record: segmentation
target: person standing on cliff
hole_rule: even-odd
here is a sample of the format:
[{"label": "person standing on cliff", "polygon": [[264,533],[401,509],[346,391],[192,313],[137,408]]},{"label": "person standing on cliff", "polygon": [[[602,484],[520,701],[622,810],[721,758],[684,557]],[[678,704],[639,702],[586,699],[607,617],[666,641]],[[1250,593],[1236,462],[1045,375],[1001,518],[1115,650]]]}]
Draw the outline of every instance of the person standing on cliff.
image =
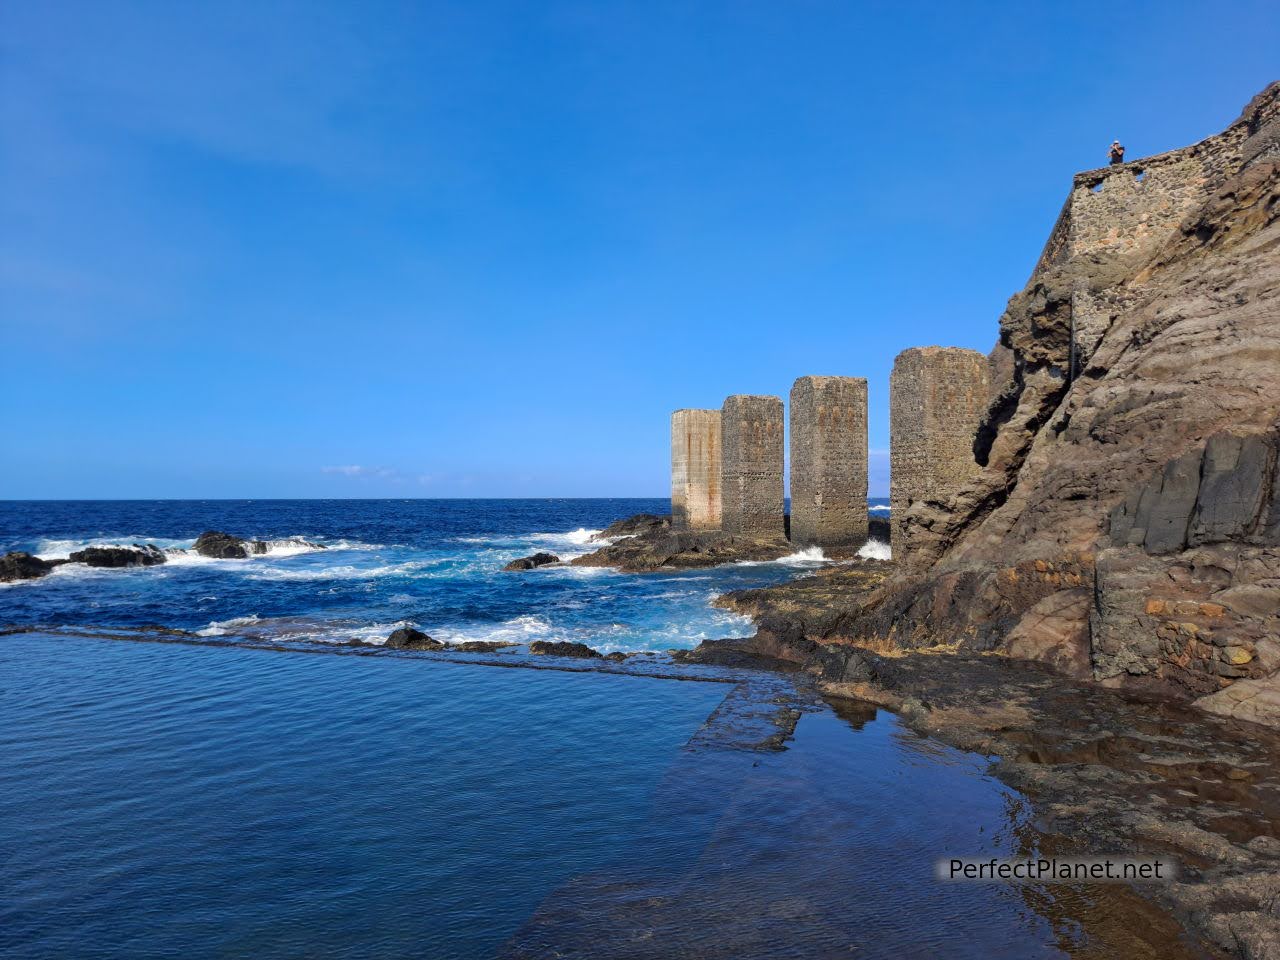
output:
[{"label": "person standing on cliff", "polygon": [[1125,149],[1118,140],[1113,140],[1109,151],[1110,163],[1112,165],[1122,164],[1124,161],[1124,155]]}]

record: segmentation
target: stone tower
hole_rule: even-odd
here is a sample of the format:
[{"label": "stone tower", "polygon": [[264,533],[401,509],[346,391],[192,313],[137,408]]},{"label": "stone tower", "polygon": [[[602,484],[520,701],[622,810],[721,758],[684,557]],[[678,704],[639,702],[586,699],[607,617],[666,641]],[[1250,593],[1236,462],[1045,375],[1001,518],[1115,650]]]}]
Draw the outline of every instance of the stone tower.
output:
[{"label": "stone tower", "polygon": [[857,546],[866,540],[868,527],[867,382],[864,378],[809,376],[796,379],[790,394],[791,510],[790,538],[798,546]]},{"label": "stone tower", "polygon": [[719,530],[721,525],[721,410],[682,409],[674,412],[671,418],[671,477],[672,527],[677,530]]},{"label": "stone tower", "polygon": [[722,529],[727,533],[760,538],[781,538],[785,535],[783,512],[783,403],[778,397],[766,396],[734,395],[724,401],[721,414],[722,438]]},{"label": "stone tower", "polygon": [[897,355],[892,373],[890,390],[891,438],[891,537],[896,559],[905,560],[909,545],[903,538],[904,514],[916,500],[945,498],[979,471],[972,449],[978,423],[988,407],[990,369],[986,355],[967,349],[931,346],[911,348]]}]

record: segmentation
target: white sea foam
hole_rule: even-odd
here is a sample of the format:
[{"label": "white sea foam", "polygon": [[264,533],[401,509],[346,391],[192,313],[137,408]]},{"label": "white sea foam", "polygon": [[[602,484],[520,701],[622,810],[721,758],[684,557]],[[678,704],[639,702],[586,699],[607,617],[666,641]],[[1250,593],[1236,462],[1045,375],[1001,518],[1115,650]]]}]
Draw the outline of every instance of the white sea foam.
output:
[{"label": "white sea foam", "polygon": [[593,542],[591,539],[603,531],[596,529],[578,528],[572,531],[560,533],[538,533],[529,535],[528,539],[540,542],[563,542],[580,546]]},{"label": "white sea foam", "polygon": [[[169,563],[189,565],[210,562],[223,562],[217,559],[201,556],[193,551],[194,539],[163,538],[142,536],[119,536],[121,537],[57,538],[40,539],[32,553],[44,560],[69,559],[71,553],[91,547],[109,547],[132,548],[135,544],[154,545],[165,552]],[[268,547],[264,553],[250,554],[249,559],[278,558],[323,551],[365,551],[383,549],[379,546],[341,539],[328,543],[303,536],[291,536],[266,540]]]},{"label": "white sea foam", "polygon": [[776,563],[792,566],[802,566],[819,565],[828,561],[821,548],[815,546],[803,549],[778,559]]},{"label": "white sea foam", "polygon": [[257,624],[262,622],[261,618],[256,615],[250,615],[221,621],[211,621],[209,625],[200,630],[196,631],[197,635],[205,637],[223,636],[235,632],[240,628]]},{"label": "white sea foam", "polygon": [[34,555],[44,560],[68,559],[71,553],[91,547],[103,547],[134,548],[134,544],[153,545],[165,551],[184,545],[190,545],[193,541],[189,541],[138,536],[134,537],[124,536],[81,539],[42,539],[37,542]]},{"label": "white sea foam", "polygon": [[879,540],[871,539],[863,544],[857,554],[860,558],[878,560],[888,560],[892,559],[892,553],[890,545]]},{"label": "white sea foam", "polygon": [[386,564],[373,567],[362,567],[350,564],[322,567],[304,567],[264,566],[252,568],[249,572],[249,577],[256,580],[309,581],[358,579],[374,579],[391,576],[421,575],[421,571],[433,565],[432,561],[408,561],[397,564]]},{"label": "white sea foam", "polygon": [[473,641],[528,643],[538,640],[558,640],[571,639],[566,632],[557,630],[546,618],[535,615],[524,615],[496,624],[478,625],[457,629],[447,627],[430,630],[430,635],[435,639],[450,643]]},{"label": "white sea foam", "polygon": [[868,507],[869,512],[877,512],[890,513],[892,508],[888,505],[872,505]]}]

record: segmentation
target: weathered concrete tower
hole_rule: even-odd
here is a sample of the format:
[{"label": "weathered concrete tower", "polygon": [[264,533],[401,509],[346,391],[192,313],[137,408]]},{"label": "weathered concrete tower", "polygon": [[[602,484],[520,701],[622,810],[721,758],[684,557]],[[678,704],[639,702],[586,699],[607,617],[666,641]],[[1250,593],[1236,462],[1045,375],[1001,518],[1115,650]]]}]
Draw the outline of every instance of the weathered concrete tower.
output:
[{"label": "weathered concrete tower", "polygon": [[783,512],[783,403],[779,398],[770,396],[733,395],[724,400],[721,416],[722,436],[722,529],[727,533],[762,538],[782,538],[785,534]]},{"label": "weathered concrete tower", "polygon": [[891,377],[891,536],[896,558],[906,560],[902,526],[905,512],[917,499],[945,497],[979,471],[973,452],[976,428],[989,403],[989,359],[981,353],[966,349],[931,346],[908,349],[897,355]]},{"label": "weathered concrete tower", "polygon": [[796,380],[790,394],[791,510],[790,538],[796,545],[828,547],[858,545],[868,538],[867,382],[864,378],[808,376]]},{"label": "weathered concrete tower", "polygon": [[678,530],[719,530],[721,525],[721,473],[722,469],[721,414],[720,410],[682,409],[674,412],[671,419],[671,474],[672,528]]}]

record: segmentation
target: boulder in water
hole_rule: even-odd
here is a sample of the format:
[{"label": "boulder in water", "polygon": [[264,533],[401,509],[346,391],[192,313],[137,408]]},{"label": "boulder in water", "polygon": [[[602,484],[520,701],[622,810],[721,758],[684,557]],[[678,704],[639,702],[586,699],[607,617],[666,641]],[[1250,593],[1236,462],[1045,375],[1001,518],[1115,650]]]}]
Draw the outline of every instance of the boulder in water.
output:
[{"label": "boulder in water", "polygon": [[0,582],[5,582],[28,579],[33,579],[45,576],[57,565],[25,552],[15,551],[4,554],[0,559]]},{"label": "boulder in water", "polygon": [[530,556],[513,560],[504,567],[504,571],[524,571],[561,562],[559,557],[551,553],[539,552]]},{"label": "boulder in water", "polygon": [[115,546],[99,547],[93,546],[70,553],[69,562],[82,563],[91,567],[120,568],[135,566],[148,566],[166,563],[166,555],[154,545],[135,544],[131,547],[119,547]]},{"label": "boulder in water", "polygon": [[445,645],[435,640],[423,632],[411,627],[401,627],[392,632],[382,646],[389,649],[414,650],[437,650],[444,649]]},{"label": "boulder in water", "polygon": [[243,539],[220,531],[206,531],[199,536],[193,546],[194,551],[202,556],[218,559],[246,559],[249,555],[249,543]]},{"label": "boulder in water", "polygon": [[601,657],[601,653],[582,643],[565,641],[535,641],[529,644],[529,653],[537,655],[548,655],[584,659]]}]

